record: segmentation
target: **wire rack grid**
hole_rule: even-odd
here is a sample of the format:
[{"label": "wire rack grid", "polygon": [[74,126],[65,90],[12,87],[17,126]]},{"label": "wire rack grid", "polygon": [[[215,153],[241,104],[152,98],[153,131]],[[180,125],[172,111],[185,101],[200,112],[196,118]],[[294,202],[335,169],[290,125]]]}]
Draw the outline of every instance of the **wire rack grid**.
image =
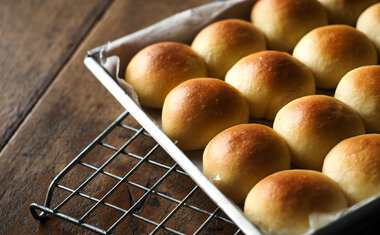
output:
[{"label": "wire rack grid", "polygon": [[33,202],[30,207],[32,216],[41,221],[45,220],[51,215],[70,222],[74,224],[100,234],[142,233],[151,234],[184,234],[219,233],[237,234],[241,233],[240,229],[215,205],[178,165],[133,118],[128,112],[124,112],[89,145],[68,165],[56,176],[49,187],[44,206]]}]

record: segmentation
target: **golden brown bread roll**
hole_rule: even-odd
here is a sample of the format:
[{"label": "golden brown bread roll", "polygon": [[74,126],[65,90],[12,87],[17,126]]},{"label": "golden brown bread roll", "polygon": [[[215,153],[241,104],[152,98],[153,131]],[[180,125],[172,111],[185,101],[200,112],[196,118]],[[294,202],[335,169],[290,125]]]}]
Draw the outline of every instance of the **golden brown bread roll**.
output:
[{"label": "golden brown bread roll", "polygon": [[309,169],[321,171],[324,159],[326,155],[337,143],[346,138],[365,133],[363,122],[358,114],[345,104],[332,97],[321,95],[313,95],[300,98],[290,102],[281,109],[276,116],[274,123],[273,129],[279,133],[287,142],[291,152],[292,163],[299,167]]},{"label": "golden brown bread roll", "polygon": [[317,27],[327,25],[328,21],[326,12],[322,5],[316,0],[262,0],[256,2],[251,12],[251,20],[254,26],[255,26],[265,35],[269,49],[291,52],[299,40],[309,31]]},{"label": "golden brown bread roll", "polygon": [[318,172],[309,170],[285,170],[273,174],[265,178],[254,186],[247,196],[244,207],[244,214],[254,223],[275,234],[284,230],[299,234],[307,231],[309,227],[309,215],[316,213],[330,213],[339,211],[347,207],[347,203],[344,194],[337,184],[326,176]]},{"label": "golden brown bread roll", "polygon": [[218,21],[206,27],[197,34],[191,46],[205,61],[208,68],[209,76],[224,79],[226,73],[239,59],[254,52],[260,51],[266,49],[266,44],[264,36],[250,23],[242,20],[234,19],[228,19],[226,20]]},{"label": "golden brown bread roll", "polygon": [[292,100],[303,96],[315,94],[315,84],[313,75],[309,69],[300,61],[286,53],[277,51],[264,51],[252,54],[242,59],[230,69],[226,76],[226,82],[237,88],[243,94],[247,101],[250,108],[250,115],[254,118],[265,118],[269,120],[273,120],[277,112],[286,104]]},{"label": "golden brown bread roll", "polygon": [[372,42],[375,46],[377,51],[378,58],[380,61],[380,7],[380,3],[378,3],[371,6],[364,11],[359,17],[356,27],[359,31],[363,32]]},{"label": "golden brown bread roll", "polygon": [[157,108],[162,108],[163,103],[166,96],[175,86],[188,79],[198,77],[203,77],[207,76],[207,69],[205,63],[201,57],[192,50],[190,46],[181,43],[173,42],[163,42],[154,44],[153,44],[143,49],[133,57],[126,68],[125,79],[128,83],[132,85],[138,96],[138,98],[142,106]]},{"label": "golden brown bread roll", "polygon": [[355,68],[365,65],[372,65],[377,63],[377,58],[376,51],[373,45],[365,35],[359,31],[349,26],[339,25],[331,25],[315,29],[307,34],[299,41],[294,50],[293,55],[310,68],[314,75],[317,87],[330,89],[336,87],[342,77],[349,71]]},{"label": "golden brown bread roll", "polygon": [[194,150],[204,148],[213,137],[223,130],[234,125],[248,122],[249,118],[249,113],[248,106],[244,98],[238,90],[225,82],[218,79],[208,78],[191,79],[182,83],[173,89],[167,96],[165,100],[162,112],[162,127],[165,134],[171,138],[178,141],[178,146],[184,150]]},{"label": "golden brown bread roll", "polygon": [[288,147],[285,141],[272,128],[258,124],[241,124],[229,128],[221,132],[210,141],[206,147],[203,154],[203,172],[225,195],[237,203],[243,203],[249,191],[255,184],[268,175],[281,170],[290,169],[290,155]]},{"label": "golden brown bread roll", "polygon": [[335,92],[335,98],[345,103],[355,110],[361,117],[364,123],[367,132],[371,132],[380,133],[380,65],[374,65],[372,66],[366,66],[360,67],[349,72],[342,78]]},{"label": "golden brown bread roll", "polygon": [[319,0],[324,6],[327,11],[328,15],[329,23],[332,24],[346,24],[354,26],[360,14],[368,7],[379,0]]},{"label": "golden brown bread roll", "polygon": [[380,134],[367,134],[350,138],[342,141],[331,150],[326,157],[323,166],[323,173],[328,176],[339,184],[346,196],[348,201],[351,205],[369,197],[380,193]]}]

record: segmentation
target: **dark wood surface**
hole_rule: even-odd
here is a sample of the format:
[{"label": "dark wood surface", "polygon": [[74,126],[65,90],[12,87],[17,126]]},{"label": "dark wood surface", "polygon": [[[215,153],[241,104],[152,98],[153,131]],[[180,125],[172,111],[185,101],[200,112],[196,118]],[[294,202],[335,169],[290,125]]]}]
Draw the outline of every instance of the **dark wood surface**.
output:
[{"label": "dark wood surface", "polygon": [[51,1],[35,0],[3,0],[0,6],[0,33],[1,37],[0,44],[0,66],[1,70],[0,81],[0,98],[1,102],[0,115],[0,149],[2,149],[19,125],[24,119],[59,72],[95,23],[104,10],[106,10],[110,2],[101,0],[88,1],[84,0]]},{"label": "dark wood surface", "polygon": [[[206,3],[211,0],[147,0],[141,1],[131,0],[99,1],[92,0],[18,1],[5,0],[0,8],[0,69],[1,73],[0,142],[1,151],[0,156],[0,234],[56,234],[85,233],[85,230],[59,219],[50,219],[45,223],[39,223],[30,215],[29,206],[32,202],[43,204],[48,187],[53,178],[86,146],[124,110],[117,102],[93,77],[83,64],[83,58],[88,50],[152,24],[179,11]],[[188,221],[197,220],[200,215],[181,211],[177,219],[171,222],[173,226],[184,227],[185,231],[191,232],[193,228],[187,228]],[[186,186],[177,187],[181,177],[172,177],[164,190],[175,190],[181,194],[182,190],[193,185],[192,181],[185,179],[180,182]],[[172,209],[173,205],[163,203],[152,202],[152,208],[142,212],[160,219],[164,215],[159,208]],[[132,221],[124,227],[129,233],[138,233],[149,230],[146,225]],[[205,230],[211,233],[218,231],[222,233],[231,233],[231,226],[219,224],[215,230]],[[79,171],[68,176],[68,182],[77,182],[87,171]],[[68,213],[76,213],[85,207],[84,202],[73,203],[73,208],[67,208]],[[201,194],[193,200],[203,203],[205,207],[214,206]],[[145,149],[149,142],[142,142],[133,148],[138,150]],[[100,185],[105,188],[109,187],[108,183],[99,178]],[[148,169],[139,173],[142,178],[152,170]],[[89,189],[98,190],[96,184]],[[100,225],[106,221],[98,221],[94,221]],[[107,217],[112,218],[114,214],[110,213]],[[109,213],[106,210],[98,213]]]}]

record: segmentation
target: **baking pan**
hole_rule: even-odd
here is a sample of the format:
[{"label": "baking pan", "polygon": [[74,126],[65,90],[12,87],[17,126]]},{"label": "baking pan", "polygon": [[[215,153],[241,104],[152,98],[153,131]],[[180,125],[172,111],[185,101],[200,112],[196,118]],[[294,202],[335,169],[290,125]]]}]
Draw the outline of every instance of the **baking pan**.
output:
[{"label": "baking pan", "polygon": [[[98,80],[141,125],[203,190],[236,224],[245,234],[261,234],[260,230],[250,222],[244,215],[239,207],[223,195],[203,174],[199,166],[199,162],[179,149],[174,142],[165,135],[160,128],[156,118],[152,118],[158,111],[151,112],[151,110],[141,108],[132,92],[119,82],[119,70],[124,71],[126,65],[131,57],[138,51],[149,44],[160,41],[176,41],[186,43],[191,43],[190,38],[194,35],[203,27],[214,21],[226,18],[240,18],[247,19],[247,13],[254,1],[236,0],[238,1],[215,2],[193,9],[186,11],[171,17],[150,27],[111,42],[89,51],[84,61],[85,64]],[[309,233],[322,234],[346,234],[355,231],[373,231],[375,227],[370,219],[366,219],[364,224],[363,218],[377,218],[380,214],[380,197],[374,197],[358,204],[335,217],[332,222],[320,229],[308,231]],[[199,21],[198,17],[208,17],[209,9],[219,9],[211,15],[209,19]],[[177,28],[174,33],[170,33],[174,21]],[[362,226],[355,226],[359,223],[365,226],[367,230],[359,230]],[[128,55],[120,58],[121,53],[125,53]],[[109,66],[109,62],[114,65]]]}]

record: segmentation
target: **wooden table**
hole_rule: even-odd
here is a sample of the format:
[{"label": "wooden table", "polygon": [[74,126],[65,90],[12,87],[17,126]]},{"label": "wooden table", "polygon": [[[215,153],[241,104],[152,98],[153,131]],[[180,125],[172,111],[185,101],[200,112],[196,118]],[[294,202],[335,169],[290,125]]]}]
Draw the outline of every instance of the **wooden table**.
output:
[{"label": "wooden table", "polygon": [[[52,179],[109,124],[122,113],[123,109],[113,97],[98,83],[84,66],[83,59],[88,50],[152,24],[179,11],[206,3],[212,0],[56,0],[52,1],[34,0],[2,0],[0,10],[0,177],[0,234],[29,234],[84,233],[88,231],[59,219],[52,218],[43,223],[37,222],[29,213],[29,206],[33,201],[43,205],[46,192]],[[191,212],[180,214],[173,226],[183,227],[188,234],[195,229],[186,225],[190,222],[199,220],[199,216]],[[231,233],[237,229],[231,224],[216,223],[213,228],[206,229],[204,233]],[[126,226],[128,233],[142,233],[148,231],[147,226],[132,220]],[[201,202],[207,207],[214,207],[213,203],[203,195],[198,195],[194,200]],[[163,217],[165,210],[172,208],[164,203],[159,203],[161,208],[167,209],[150,212],[156,217]],[[169,185],[181,193],[181,188],[176,188],[179,179],[171,179]],[[76,181],[80,174],[70,176],[68,180]],[[186,185],[194,184],[191,180],[185,179],[182,183]],[[84,205],[77,203],[77,209]]]},{"label": "wooden table", "polygon": [[[118,103],[93,76],[84,66],[83,59],[88,50],[152,24],[179,11],[210,2],[210,0],[102,0],[56,0],[52,1],[34,0],[3,0],[0,9],[0,117],[0,234],[28,234],[83,233],[88,231],[61,220],[52,218],[43,223],[37,222],[29,213],[29,205],[33,202],[43,204],[48,187],[54,177],[84,148],[116,118],[125,110]],[[147,226],[132,222],[128,226],[130,233],[140,233],[147,230]],[[212,232],[231,233],[230,227],[234,226],[218,224]],[[183,221],[196,220],[196,214],[185,215]],[[214,204],[208,199],[198,195],[198,199],[207,204]],[[69,180],[77,180],[78,175],[71,175]],[[159,217],[164,212],[157,211],[154,215]],[[176,178],[171,183],[176,184]],[[190,179],[188,184],[194,184]]]}]

